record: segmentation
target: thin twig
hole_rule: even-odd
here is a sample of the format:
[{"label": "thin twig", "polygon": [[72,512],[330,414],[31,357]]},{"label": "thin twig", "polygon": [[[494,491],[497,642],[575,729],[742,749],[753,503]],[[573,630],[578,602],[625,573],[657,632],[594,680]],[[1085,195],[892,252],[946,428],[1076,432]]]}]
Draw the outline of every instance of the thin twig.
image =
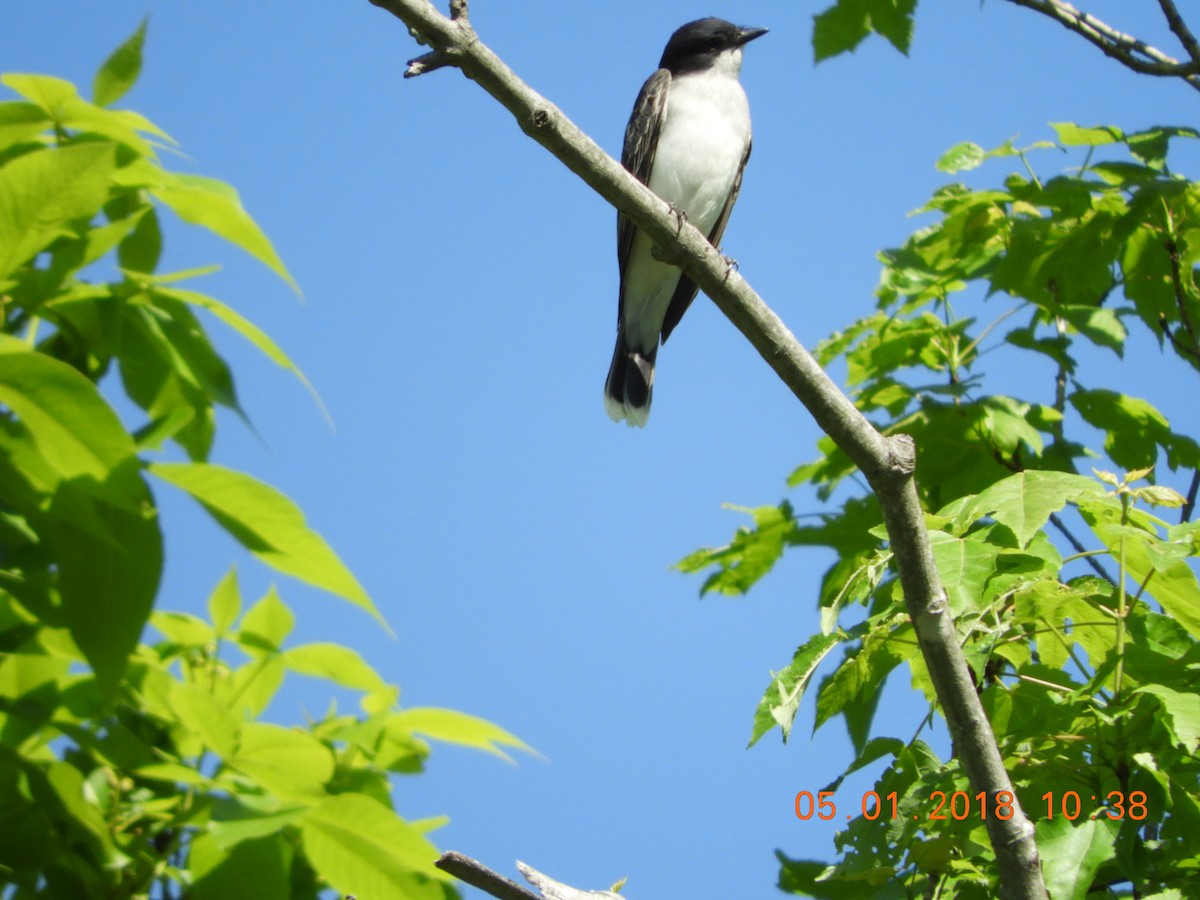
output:
[{"label": "thin twig", "polygon": [[516,883],[498,874],[472,858],[457,852],[446,852],[434,864],[442,870],[500,900],[541,900],[540,896],[525,889]]},{"label": "thin twig", "polygon": [[1162,77],[1178,77],[1195,89],[1200,91],[1200,61],[1193,60],[1182,62],[1135,37],[1118,30],[1089,14],[1081,11],[1063,0],[1008,0],[1016,5],[1027,8],[1053,19],[1068,29],[1078,34],[1100,49],[1104,54],[1118,61],[1135,72]]},{"label": "thin twig", "polygon": [[1159,4],[1171,30],[1175,34],[1193,62],[1200,63],[1200,43],[1183,20],[1173,0],[1159,0]]},{"label": "thin twig", "polygon": [[1102,564],[1096,559],[1095,554],[1088,550],[1074,535],[1057,514],[1053,513],[1050,516],[1050,521],[1072,546],[1079,558],[1086,560],[1091,567],[1103,578],[1111,584],[1115,584],[1114,579],[1104,568]]},{"label": "thin twig", "polygon": [[1200,490],[1200,469],[1194,471],[1190,487],[1184,504],[1181,510],[1181,516],[1180,523],[1183,524],[1189,522],[1196,505],[1198,490]]}]

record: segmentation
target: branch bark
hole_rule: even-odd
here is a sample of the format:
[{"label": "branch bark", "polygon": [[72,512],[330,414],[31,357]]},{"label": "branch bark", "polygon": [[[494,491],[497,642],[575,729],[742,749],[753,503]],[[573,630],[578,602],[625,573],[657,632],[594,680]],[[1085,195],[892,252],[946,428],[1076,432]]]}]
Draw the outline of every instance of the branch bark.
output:
[{"label": "branch bark", "polygon": [[681,226],[666,204],[619,165],[550,102],[536,93],[479,40],[469,22],[464,0],[456,0],[454,18],[443,17],[428,0],[369,0],[399,18],[432,51],[411,63],[406,78],[449,65],[458,68],[512,113],[520,127],[650,236],[667,260],[683,269],[742,333],[820,425],[861,470],[879,499],[908,609],[954,742],[955,753],[975,792],[1007,793],[1015,799],[1012,819],[984,819],[1001,874],[1001,897],[1007,900],[1046,898],[1032,827],[1019,805],[963,656],[932,553],[914,480],[916,449],[908,436],[885,437],[857,410],[777,316],[721,254],[690,223]]},{"label": "branch bark", "polygon": [[1063,0],[1008,0],[1016,5],[1027,8],[1053,19],[1099,48],[1103,53],[1136,72],[1162,77],[1177,77],[1196,90],[1200,90],[1200,46],[1181,18],[1172,0],[1159,0],[1160,6],[1172,30],[1180,40],[1190,57],[1188,61],[1182,61],[1133,36],[1120,31],[1088,13],[1081,11]]}]

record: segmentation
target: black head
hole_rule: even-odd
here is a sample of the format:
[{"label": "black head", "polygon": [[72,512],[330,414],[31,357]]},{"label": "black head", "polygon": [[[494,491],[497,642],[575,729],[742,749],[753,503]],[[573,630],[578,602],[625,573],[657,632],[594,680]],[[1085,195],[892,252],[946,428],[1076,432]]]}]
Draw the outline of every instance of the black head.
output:
[{"label": "black head", "polygon": [[659,65],[675,74],[709,68],[723,52],[740,49],[744,44],[768,32],[766,28],[749,28],[739,27],[723,19],[711,17],[687,23],[676,30],[668,42]]}]

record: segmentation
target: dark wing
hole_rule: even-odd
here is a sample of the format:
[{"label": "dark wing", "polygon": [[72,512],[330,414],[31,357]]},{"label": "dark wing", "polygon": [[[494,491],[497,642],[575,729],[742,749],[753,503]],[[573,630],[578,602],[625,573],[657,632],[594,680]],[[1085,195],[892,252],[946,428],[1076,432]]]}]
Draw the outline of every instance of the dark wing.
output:
[{"label": "dark wing", "polygon": [[[626,130],[622,154],[622,165],[643,184],[648,183],[657,147],[661,123],[665,109],[671,78],[669,70],[659,69],[648,78],[640,92]],[[618,257],[620,274],[623,281],[637,226],[618,213]]]},{"label": "dark wing", "polygon": [[[682,318],[697,294],[698,288],[691,279],[682,274],[680,280],[670,302],[664,318],[660,339],[665,343],[671,332]],[[742,181],[742,176],[750,155],[752,144],[748,143],[740,166],[725,204],[708,237],[711,244],[719,249],[719,243],[724,232],[732,209],[738,197]]]}]

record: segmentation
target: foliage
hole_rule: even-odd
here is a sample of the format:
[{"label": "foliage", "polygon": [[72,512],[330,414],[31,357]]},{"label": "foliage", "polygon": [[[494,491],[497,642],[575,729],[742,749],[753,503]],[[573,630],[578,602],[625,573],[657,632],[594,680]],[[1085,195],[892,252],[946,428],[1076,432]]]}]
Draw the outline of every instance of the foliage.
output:
[{"label": "foliage", "polygon": [[[213,179],[170,171],[159,160],[171,138],[142,115],[110,107],[130,89],[140,72],[145,23],[98,70],[90,103],[68,82],[42,75],[8,74],[1,81],[22,99],[0,103],[0,517],[0,884],[3,897],[314,897],[332,887],[375,899],[455,896],[426,835],[439,821],[407,822],[392,807],[388,774],[419,772],[429,748],[419,734],[499,753],[524,744],[493,725],[451,710],[399,708],[399,693],[350,648],[332,644],[288,645],[294,616],[274,588],[245,612],[234,571],[220,581],[208,602],[208,617],[156,610],[164,544],[150,477],[192,495],[226,531],[269,566],[335,594],[384,621],[361,585],[287,497],[249,476],[209,462],[220,405],[242,416],[232,373],[210,339],[204,318],[221,321],[307,385],[297,367],[267,335],[227,304],[183,285],[206,270],[159,274],[164,210],[210,230],[259,259],[294,287],[290,275],[231,187]],[[264,711],[289,673],[315,677],[359,695],[359,713],[329,712],[299,728],[264,722]],[[121,386],[138,424],[128,429],[97,386]],[[148,622],[160,638],[142,643]]]},{"label": "foliage", "polygon": [[[1038,846],[1053,897],[1082,897],[1090,890],[1183,896],[1200,873],[1200,587],[1192,559],[1200,555],[1200,526],[1193,522],[1200,446],[1146,399],[1122,392],[1119,365],[1160,366],[1163,391],[1194,394],[1200,363],[1200,185],[1173,174],[1166,163],[1170,142],[1200,137],[1192,128],[1157,128],[1137,133],[1059,123],[1056,144],[953,147],[938,164],[951,174],[1010,159],[1022,165],[998,186],[945,185],[922,210],[936,219],[883,257],[878,310],[824,341],[815,352],[824,366],[843,365],[856,403],[886,434],[910,433],[918,446],[917,474],[935,557],[968,661],[1021,805],[1036,824]],[[750,511],[754,521],[724,547],[697,551],[679,564],[686,571],[710,571],[703,590],[740,595],[766,574],[787,548],[815,544],[834,548],[840,560],[825,574],[820,593],[821,633],[802,643],[790,664],[774,674],[754,717],[751,744],[777,726],[787,740],[802,696],[826,659],[842,658],[817,687],[815,728],[838,716],[846,721],[857,755],[842,777],[881,759],[890,761],[874,788],[878,796],[837,838],[837,864],[780,858],[783,889],[817,897],[995,896],[996,872],[983,821],[1003,798],[972,797],[956,760],[940,760],[924,741],[870,736],[875,707],[886,680],[904,664],[933,709],[937,703],[902,601],[876,503],[858,492],[850,462],[825,439],[818,459],[795,470],[788,483],[812,486],[821,500],[840,504],[810,519],[795,513],[796,500]],[[1050,149],[1081,155],[1078,166],[1045,181],[1035,173],[1035,160]],[[1162,361],[1130,357],[1133,329],[1148,332],[1163,352]],[[962,307],[983,310],[982,300],[1006,306],[986,324],[958,313]],[[1091,468],[1102,455],[1127,476]],[[1156,479],[1177,478],[1185,496]]]}]

